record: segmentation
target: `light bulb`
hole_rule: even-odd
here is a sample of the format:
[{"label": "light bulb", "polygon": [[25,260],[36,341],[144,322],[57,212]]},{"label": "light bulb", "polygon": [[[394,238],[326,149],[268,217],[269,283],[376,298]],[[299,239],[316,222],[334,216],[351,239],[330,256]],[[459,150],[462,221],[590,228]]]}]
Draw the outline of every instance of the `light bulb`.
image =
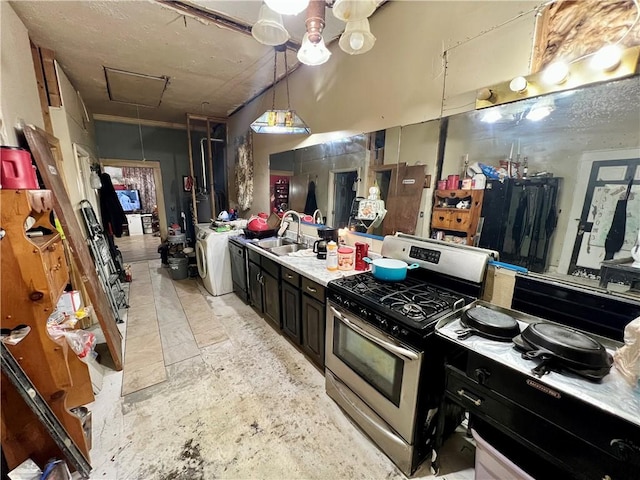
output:
[{"label": "light bulb", "polygon": [[523,93],[527,88],[528,84],[527,80],[523,77],[522,76],[518,76],[518,77],[513,78],[509,85],[510,90],[517,93]]},{"label": "light bulb", "polygon": [[307,8],[310,0],[265,0],[265,2],[270,9],[280,14],[285,15],[296,15],[300,13]]},{"label": "light bulb", "polygon": [[596,70],[609,71],[615,69],[620,63],[622,53],[621,48],[617,45],[607,45],[599,50],[592,58],[590,64],[591,67]]},{"label": "light bulb", "polygon": [[567,79],[569,72],[569,67],[565,62],[559,61],[550,64],[545,70],[543,74],[543,81],[548,84],[559,84],[563,83]]},{"label": "light bulb", "polygon": [[351,34],[349,41],[350,45],[353,50],[359,50],[363,47],[364,43],[364,35],[359,32],[355,32]]}]

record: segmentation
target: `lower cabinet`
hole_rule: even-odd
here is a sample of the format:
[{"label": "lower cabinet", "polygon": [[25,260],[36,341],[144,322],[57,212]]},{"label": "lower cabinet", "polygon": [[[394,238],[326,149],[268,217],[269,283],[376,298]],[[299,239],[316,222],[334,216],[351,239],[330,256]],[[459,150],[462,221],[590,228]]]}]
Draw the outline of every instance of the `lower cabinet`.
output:
[{"label": "lower cabinet", "polygon": [[280,284],[279,280],[264,270],[262,271],[263,303],[263,311],[266,318],[270,321],[279,329],[281,328],[280,301]]},{"label": "lower cabinet", "polygon": [[248,280],[249,284],[250,303],[272,323],[279,329],[281,328],[280,297],[280,268],[279,264],[269,259],[250,251],[249,258]]},{"label": "lower cabinet", "polygon": [[[301,335],[301,302],[300,304],[301,294],[298,285],[292,284],[285,280],[282,284],[282,299],[281,303],[282,309],[282,328],[284,333],[289,337],[299,346],[302,340]],[[285,268],[283,270],[283,278],[286,278]]]},{"label": "lower cabinet", "polygon": [[325,288],[303,277],[302,282],[301,315],[302,340],[301,347],[317,366],[324,369],[325,353],[325,327],[326,323]]},{"label": "lower cabinet", "polygon": [[263,305],[262,284],[261,275],[262,271],[260,266],[252,262],[249,262],[248,275],[250,302],[251,305],[261,312],[263,311]]}]

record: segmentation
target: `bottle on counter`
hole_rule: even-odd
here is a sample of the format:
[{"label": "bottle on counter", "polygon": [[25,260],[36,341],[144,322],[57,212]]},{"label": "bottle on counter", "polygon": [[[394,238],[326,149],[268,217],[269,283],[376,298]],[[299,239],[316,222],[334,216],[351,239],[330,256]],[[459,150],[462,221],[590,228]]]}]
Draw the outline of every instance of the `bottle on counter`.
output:
[{"label": "bottle on counter", "polygon": [[338,269],[338,249],[337,244],[334,240],[327,242],[327,251],[326,262],[327,270],[334,271]]},{"label": "bottle on counter", "polygon": [[341,270],[346,270],[346,271],[354,269],[355,258],[354,249],[351,247],[345,246],[338,248],[338,269]]}]

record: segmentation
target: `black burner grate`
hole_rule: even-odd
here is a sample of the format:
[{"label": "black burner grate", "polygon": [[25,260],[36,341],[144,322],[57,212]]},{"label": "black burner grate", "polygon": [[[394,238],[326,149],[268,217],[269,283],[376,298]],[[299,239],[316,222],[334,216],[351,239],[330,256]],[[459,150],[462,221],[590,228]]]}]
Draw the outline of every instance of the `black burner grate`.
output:
[{"label": "black burner grate", "polygon": [[414,322],[422,322],[433,318],[444,312],[452,310],[457,302],[464,301],[462,296],[447,290],[436,287],[421,279],[408,278],[401,282],[386,282],[375,279],[371,273],[342,278],[331,282],[349,291],[357,297],[363,297],[378,306],[383,310],[387,309]]}]

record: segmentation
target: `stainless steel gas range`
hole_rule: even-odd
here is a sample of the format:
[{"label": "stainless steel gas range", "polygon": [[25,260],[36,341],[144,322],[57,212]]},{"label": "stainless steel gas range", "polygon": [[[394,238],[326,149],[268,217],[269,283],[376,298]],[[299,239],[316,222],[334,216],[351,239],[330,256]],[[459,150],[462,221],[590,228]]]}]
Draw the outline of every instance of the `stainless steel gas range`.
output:
[{"label": "stainless steel gas range", "polygon": [[[493,252],[467,247],[461,247],[405,235],[384,237],[382,256],[419,264],[421,268],[409,272],[406,280],[399,282],[378,281],[370,272],[329,282],[326,336],[326,389],[328,394],[391,459],[405,475],[410,476],[430,452],[435,435],[436,419],[443,391],[444,366],[441,353],[434,339],[434,325],[440,319],[472,302],[479,296],[487,264]],[[463,409],[452,409],[451,416],[456,418]],[[452,418],[451,425],[457,425],[460,419]]]}]

